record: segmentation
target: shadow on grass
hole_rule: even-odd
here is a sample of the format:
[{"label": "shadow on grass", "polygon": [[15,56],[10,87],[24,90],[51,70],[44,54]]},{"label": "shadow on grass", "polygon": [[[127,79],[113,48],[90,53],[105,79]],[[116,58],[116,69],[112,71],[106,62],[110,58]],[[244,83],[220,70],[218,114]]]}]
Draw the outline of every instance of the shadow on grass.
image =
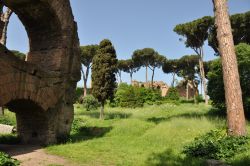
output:
[{"label": "shadow on grass", "polygon": [[145,121],[156,123],[154,124],[158,124],[162,122],[168,121],[174,118],[178,118],[199,119],[206,117],[207,118],[210,120],[215,120],[219,118],[225,118],[225,115],[223,111],[220,111],[216,109],[212,108],[211,110],[206,113],[200,112],[186,113],[175,115],[174,115],[167,117],[155,117],[149,118]]},{"label": "shadow on grass", "polygon": [[[109,112],[105,113],[105,120],[116,119],[126,119],[130,117],[131,117],[132,114],[131,113],[127,114],[129,113],[119,112]],[[93,111],[86,111],[81,114],[82,115],[88,116],[94,118],[99,118],[100,114],[99,112],[95,111],[91,112]]]},{"label": "shadow on grass", "polygon": [[0,143],[3,144],[12,145],[15,144],[13,145],[18,144],[20,143],[20,140],[16,134],[0,134]]},{"label": "shadow on grass", "polygon": [[77,131],[73,132],[70,136],[70,142],[77,142],[85,140],[88,140],[96,138],[102,137],[107,133],[110,131],[111,131],[112,127],[80,127]]},{"label": "shadow on grass", "polygon": [[206,165],[205,161],[200,159],[196,159],[187,157],[183,158],[173,153],[171,149],[169,149],[161,153],[155,153],[151,154],[149,158],[147,159],[145,164],[148,166],[187,166],[185,165],[192,166],[202,166]]}]

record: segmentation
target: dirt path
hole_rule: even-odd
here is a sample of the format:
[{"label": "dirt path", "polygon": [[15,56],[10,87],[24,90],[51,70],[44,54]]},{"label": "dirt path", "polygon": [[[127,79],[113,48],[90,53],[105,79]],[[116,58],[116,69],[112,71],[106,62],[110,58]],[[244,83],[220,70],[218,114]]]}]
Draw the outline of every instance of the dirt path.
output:
[{"label": "dirt path", "polygon": [[52,165],[61,166],[76,166],[63,158],[58,156],[47,154],[42,148],[38,146],[28,145],[0,145],[0,151],[3,151],[10,155],[14,158],[19,159],[17,160],[21,161],[21,166],[48,166]]}]

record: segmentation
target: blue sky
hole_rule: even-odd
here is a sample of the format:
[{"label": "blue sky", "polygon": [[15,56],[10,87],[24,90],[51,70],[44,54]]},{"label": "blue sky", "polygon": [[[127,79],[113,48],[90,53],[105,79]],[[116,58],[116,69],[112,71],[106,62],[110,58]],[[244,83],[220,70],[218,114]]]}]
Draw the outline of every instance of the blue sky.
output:
[{"label": "blue sky", "polygon": [[[213,11],[212,0],[177,0],[173,1],[163,0],[70,0],[75,18],[78,24],[78,31],[81,45],[98,44],[101,40],[106,38],[111,40],[117,52],[118,59],[126,59],[130,58],[134,50],[149,47],[153,48],[161,54],[166,56],[169,59],[178,58],[184,55],[187,55],[195,53],[191,49],[185,48],[184,43],[179,41],[180,36],[179,36],[172,31],[176,24],[187,22],[208,15],[213,15]],[[21,51],[25,53],[29,51],[29,44],[26,32],[23,26],[15,15],[11,19],[8,32],[7,48]],[[245,12],[250,10],[250,0],[229,0],[229,4],[230,14]],[[155,80],[161,80],[169,84],[171,81],[171,76],[164,74],[160,69],[156,71]],[[205,60],[215,59],[214,54],[212,49],[205,45]],[[143,67],[140,71],[134,74],[134,78],[141,81],[145,81],[145,70]],[[124,72],[122,76],[123,81],[129,81],[129,75]],[[77,84],[82,87],[82,81]]]}]

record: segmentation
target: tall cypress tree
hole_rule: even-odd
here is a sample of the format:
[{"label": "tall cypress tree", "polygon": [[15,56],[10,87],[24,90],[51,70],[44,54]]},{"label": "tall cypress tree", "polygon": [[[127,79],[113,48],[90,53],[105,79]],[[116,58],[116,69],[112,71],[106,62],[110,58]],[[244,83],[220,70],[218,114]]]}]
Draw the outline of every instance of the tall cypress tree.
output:
[{"label": "tall cypress tree", "polygon": [[101,104],[100,119],[104,119],[104,104],[107,99],[108,99],[112,100],[114,96],[114,91],[117,86],[116,80],[117,66],[118,61],[116,56],[116,52],[110,40],[106,39],[104,39],[104,40],[100,42],[99,48],[96,55],[93,59],[92,70],[92,93],[98,100]]}]

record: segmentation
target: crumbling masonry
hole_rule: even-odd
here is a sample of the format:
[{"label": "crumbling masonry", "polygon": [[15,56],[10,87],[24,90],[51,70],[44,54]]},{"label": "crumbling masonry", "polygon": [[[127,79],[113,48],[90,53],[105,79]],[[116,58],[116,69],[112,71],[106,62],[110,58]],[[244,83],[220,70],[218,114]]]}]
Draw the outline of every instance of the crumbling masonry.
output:
[{"label": "crumbling masonry", "polygon": [[[27,143],[36,143],[45,144],[56,143],[58,139],[68,137],[73,119],[73,101],[76,84],[80,77],[79,42],[77,31],[77,26],[74,20],[69,0],[2,0],[5,6],[9,7],[19,18],[23,24],[28,34],[30,48],[26,61],[22,61],[17,58],[1,44],[0,46],[0,106],[6,106],[12,111],[16,113],[17,125],[17,130],[22,142]],[[15,40],[19,40],[17,35]]]}]

